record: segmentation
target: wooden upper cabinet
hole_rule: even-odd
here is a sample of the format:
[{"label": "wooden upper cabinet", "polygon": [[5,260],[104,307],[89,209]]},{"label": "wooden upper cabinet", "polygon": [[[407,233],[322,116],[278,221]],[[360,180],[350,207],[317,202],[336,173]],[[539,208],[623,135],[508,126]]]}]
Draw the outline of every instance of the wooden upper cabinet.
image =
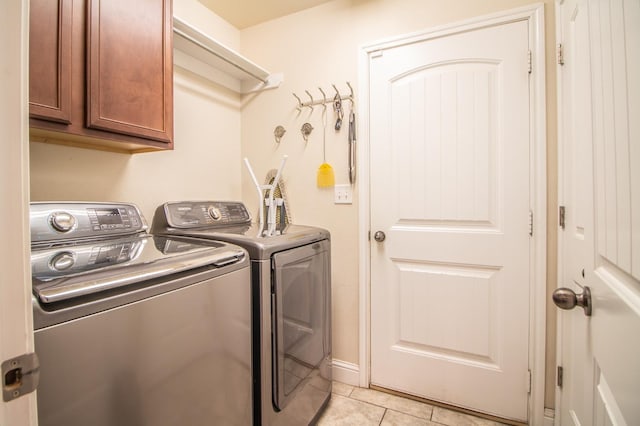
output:
[{"label": "wooden upper cabinet", "polygon": [[172,17],[170,0],[88,0],[87,51],[87,127],[99,129],[167,142],[171,142],[173,130],[172,123],[173,110],[172,87]]},{"label": "wooden upper cabinet", "polygon": [[30,48],[29,52],[30,70],[29,80],[30,98],[30,116],[63,123],[71,123],[71,48],[72,26],[72,0],[31,0],[30,7]]},{"label": "wooden upper cabinet", "polygon": [[30,0],[30,123],[32,140],[76,145],[127,152],[136,152],[173,148],[173,81],[172,0]]}]

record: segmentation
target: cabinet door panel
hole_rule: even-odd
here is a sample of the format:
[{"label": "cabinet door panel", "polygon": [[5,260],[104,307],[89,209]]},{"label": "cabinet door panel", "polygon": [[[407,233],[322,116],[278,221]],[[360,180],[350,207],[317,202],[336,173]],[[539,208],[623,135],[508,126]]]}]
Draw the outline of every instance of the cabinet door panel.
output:
[{"label": "cabinet door panel", "polygon": [[71,123],[71,83],[72,79],[71,68],[72,6],[72,0],[31,0],[30,13],[30,48],[29,52],[30,68],[29,82],[30,96],[30,116],[47,120],[65,123]]},{"label": "cabinet door panel", "polygon": [[171,0],[111,0],[107,1],[91,0],[88,2],[87,51],[87,127],[171,143],[173,137],[172,26]]}]

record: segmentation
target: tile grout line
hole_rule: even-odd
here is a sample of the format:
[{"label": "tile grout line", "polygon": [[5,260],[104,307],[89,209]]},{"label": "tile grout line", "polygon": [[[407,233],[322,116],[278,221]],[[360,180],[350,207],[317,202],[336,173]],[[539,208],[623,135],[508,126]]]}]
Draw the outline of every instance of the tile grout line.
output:
[{"label": "tile grout line", "polygon": [[[352,401],[383,409],[382,415],[378,423],[378,426],[382,426],[385,417],[389,410],[398,412],[398,413],[421,420],[425,420],[436,425],[447,426],[453,426],[448,423],[442,423],[433,419],[435,410],[440,407],[421,401],[392,393],[388,394],[400,398],[412,401],[431,407],[430,415],[427,418],[418,416],[411,413],[395,409],[370,401],[357,398],[353,396],[354,392],[358,387],[349,386],[351,388],[344,395],[336,394]],[[459,414],[471,415],[467,413],[461,413]]]},{"label": "tile grout line", "polygon": [[378,426],[381,426],[387,411],[387,408],[385,408],[378,424]]},{"label": "tile grout line", "polygon": [[[388,410],[391,410],[391,408],[371,402],[352,397],[353,392],[355,391],[356,387],[349,386],[352,387],[344,397],[357,402],[362,403],[376,407],[383,408],[383,414],[377,426],[381,426],[385,416]],[[397,410],[393,410],[405,415],[435,423],[440,425],[447,426],[448,425],[433,421],[432,419],[435,406],[419,401],[412,400],[415,402],[426,405],[431,407],[430,416],[427,418],[420,417],[406,412]],[[400,398],[409,399],[398,395],[394,395]]]}]

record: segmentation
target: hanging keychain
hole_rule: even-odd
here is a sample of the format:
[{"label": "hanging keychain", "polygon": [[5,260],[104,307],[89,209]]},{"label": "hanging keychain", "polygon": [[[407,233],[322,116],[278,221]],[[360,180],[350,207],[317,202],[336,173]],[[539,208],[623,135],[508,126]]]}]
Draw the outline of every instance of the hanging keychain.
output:
[{"label": "hanging keychain", "polygon": [[339,93],[336,93],[333,104],[334,104],[334,110],[337,116],[337,119],[335,125],[335,131],[340,131],[342,124],[344,113],[342,106],[342,101],[340,96]]}]

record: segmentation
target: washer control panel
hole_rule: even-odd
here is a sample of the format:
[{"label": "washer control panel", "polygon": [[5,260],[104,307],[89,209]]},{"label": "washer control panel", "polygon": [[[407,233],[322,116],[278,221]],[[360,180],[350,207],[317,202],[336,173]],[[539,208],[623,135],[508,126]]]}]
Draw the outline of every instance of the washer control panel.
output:
[{"label": "washer control panel", "polygon": [[219,226],[229,226],[246,224],[251,222],[251,218],[249,213],[244,204],[240,202],[222,201],[200,201],[196,202],[172,202],[164,204],[163,209],[169,226],[176,228],[189,228]]},{"label": "washer control panel", "polygon": [[134,204],[114,203],[87,203],[69,202],[67,203],[31,203],[30,210],[31,239],[32,243],[54,242],[62,240],[93,238],[133,234],[147,230],[147,225],[138,208]]}]

